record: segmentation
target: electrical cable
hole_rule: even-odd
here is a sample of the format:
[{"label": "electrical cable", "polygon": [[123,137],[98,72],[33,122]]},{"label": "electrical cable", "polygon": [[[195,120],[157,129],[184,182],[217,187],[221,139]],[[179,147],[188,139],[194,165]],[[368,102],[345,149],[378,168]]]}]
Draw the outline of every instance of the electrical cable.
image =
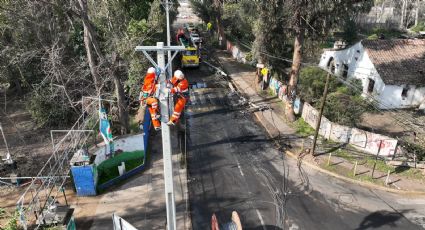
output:
[{"label": "electrical cable", "polygon": [[[412,123],[415,124],[415,122],[410,120],[411,117],[405,113],[401,115],[393,113],[397,112],[397,113],[401,112],[394,109],[391,109],[391,106],[383,102],[378,99],[373,95],[367,94],[369,95],[365,95],[367,99],[371,99],[374,103],[370,103],[368,100],[364,100],[377,111],[382,112],[382,108],[384,108],[388,111],[392,112],[393,118],[397,123],[403,127],[408,126],[412,130],[418,133],[423,133],[424,128],[416,127],[412,126]],[[351,88],[356,90],[364,95],[363,90],[346,80],[334,73],[328,70],[321,68],[318,64],[305,63],[301,63],[302,65],[310,67],[318,67],[335,77],[337,77],[339,81]],[[269,57],[280,60],[290,63],[293,63],[293,61],[289,59],[275,56],[265,52],[259,52],[266,55]],[[252,51],[252,47],[248,45],[237,39],[233,38],[239,43],[248,49]],[[373,70],[372,68],[362,68],[364,69]],[[376,104],[381,105],[381,108],[376,106]],[[407,120],[411,122],[405,122],[404,120]],[[422,125],[425,127],[425,124]],[[358,73],[353,71],[354,73]]]}]

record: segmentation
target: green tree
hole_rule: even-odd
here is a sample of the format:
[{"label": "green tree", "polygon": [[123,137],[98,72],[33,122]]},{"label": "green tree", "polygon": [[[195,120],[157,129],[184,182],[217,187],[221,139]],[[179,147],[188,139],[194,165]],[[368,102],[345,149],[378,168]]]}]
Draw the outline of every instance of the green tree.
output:
[{"label": "green tree", "polygon": [[289,23],[294,37],[294,49],[288,91],[288,97],[289,99],[286,105],[286,114],[289,121],[294,121],[295,117],[293,109],[293,103],[297,90],[297,85],[299,73],[303,58],[304,44],[304,40],[325,38],[324,37],[337,25],[346,18],[351,18],[360,13],[369,10],[373,4],[373,0],[364,0],[338,1],[338,2],[331,0],[289,0],[287,3]]}]

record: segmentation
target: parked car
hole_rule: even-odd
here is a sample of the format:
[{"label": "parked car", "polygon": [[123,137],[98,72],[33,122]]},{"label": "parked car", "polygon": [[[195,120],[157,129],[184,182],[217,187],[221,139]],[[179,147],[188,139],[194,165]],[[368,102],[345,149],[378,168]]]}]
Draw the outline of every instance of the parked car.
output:
[{"label": "parked car", "polygon": [[194,43],[198,43],[202,42],[202,40],[200,36],[198,35],[200,34],[195,33],[191,33],[190,36],[191,41]]}]

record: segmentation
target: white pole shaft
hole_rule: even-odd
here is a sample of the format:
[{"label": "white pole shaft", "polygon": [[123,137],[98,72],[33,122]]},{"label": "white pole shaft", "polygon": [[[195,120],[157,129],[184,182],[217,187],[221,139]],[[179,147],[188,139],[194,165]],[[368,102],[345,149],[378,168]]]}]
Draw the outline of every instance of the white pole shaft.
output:
[{"label": "white pole shaft", "polygon": [[[166,86],[166,76],[165,72],[161,72],[160,79],[160,107],[162,112],[162,120],[161,124],[162,134],[163,159],[164,171],[165,195],[166,200],[167,220],[167,230],[176,230],[175,206],[175,202],[173,180],[172,155],[171,142],[170,127],[166,123],[169,119],[168,109],[169,105],[168,100],[168,92]],[[158,42],[157,45],[158,49],[157,58],[158,65],[161,69],[165,69],[165,53],[162,49],[165,43],[162,42]]]},{"label": "white pole shaft", "polygon": [[[170,5],[168,0],[166,0],[166,11],[167,29],[167,46],[170,47],[171,45],[171,37],[170,20],[169,13]],[[169,50],[168,53],[168,60],[169,64],[168,69],[169,76],[173,75],[172,74],[172,63],[171,59],[172,57],[171,50]]]},{"label": "white pole shaft", "polygon": [[385,184],[386,185],[388,185],[389,182],[390,170],[388,170],[386,179]]},{"label": "white pole shaft", "polygon": [[11,157],[7,142],[5,135],[3,131],[2,125],[0,123],[0,130],[2,134],[2,138],[3,137],[7,152],[6,159],[7,160],[11,160]]}]

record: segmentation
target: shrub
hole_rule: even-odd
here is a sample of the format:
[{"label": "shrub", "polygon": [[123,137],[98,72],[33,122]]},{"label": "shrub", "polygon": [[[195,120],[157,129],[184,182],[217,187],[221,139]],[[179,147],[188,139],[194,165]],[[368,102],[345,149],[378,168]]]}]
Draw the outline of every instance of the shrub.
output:
[{"label": "shrub", "polygon": [[419,24],[411,28],[412,31],[419,33],[421,31],[425,31],[425,22],[420,22],[422,23],[417,23]]},{"label": "shrub", "polygon": [[56,96],[51,92],[50,87],[46,87],[39,90],[39,92],[34,91],[31,95],[28,101],[26,106],[30,113],[33,119],[41,126],[61,126],[65,125],[70,124],[75,121],[76,117],[75,111],[69,106],[69,103],[64,97],[57,95]]}]

